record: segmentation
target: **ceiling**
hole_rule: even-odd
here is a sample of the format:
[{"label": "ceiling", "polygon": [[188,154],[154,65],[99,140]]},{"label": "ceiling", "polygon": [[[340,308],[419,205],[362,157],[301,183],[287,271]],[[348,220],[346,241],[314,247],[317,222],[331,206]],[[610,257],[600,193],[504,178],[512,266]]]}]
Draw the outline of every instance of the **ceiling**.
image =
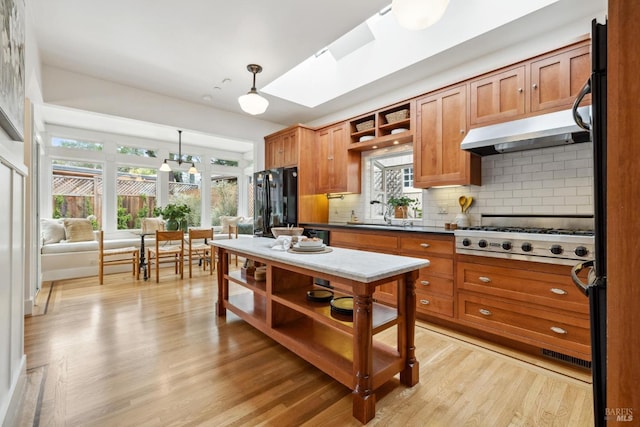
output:
[{"label": "ceiling", "polygon": [[[265,93],[261,89],[389,4],[391,0],[306,1],[296,0],[250,1],[187,0],[180,2],[173,0],[31,0],[29,7],[34,18],[35,29],[42,63],[120,84],[234,113],[243,114],[237,101],[238,96],[247,92],[251,86],[252,75],[245,69],[248,63],[262,64],[263,72],[257,75],[257,89],[271,102],[267,111],[260,119],[285,126],[295,123],[306,123],[361,103],[369,97],[376,96],[419,80],[434,63],[427,60],[355,89],[313,108],[306,107]],[[532,37],[537,32],[571,18],[559,13],[550,13],[538,30],[521,25],[522,37]],[[53,112],[54,108],[49,105],[48,116],[55,117],[58,124],[64,124],[65,110]],[[495,43],[512,43],[514,38],[494,34]],[[494,3],[498,0],[451,0],[451,4],[467,2]],[[583,6],[583,0],[559,0],[569,6]],[[175,128],[164,130],[171,133],[167,140],[175,139]],[[98,115],[91,120],[99,122],[110,118]],[[237,151],[246,151],[246,146],[237,143]],[[142,128],[145,124],[138,121],[130,126]],[[603,3],[603,0],[587,0],[588,3]],[[485,46],[488,52],[500,46]],[[140,130],[137,136],[144,136],[145,131]],[[442,70],[442,62],[434,68]],[[505,28],[513,35],[514,28]]]}]

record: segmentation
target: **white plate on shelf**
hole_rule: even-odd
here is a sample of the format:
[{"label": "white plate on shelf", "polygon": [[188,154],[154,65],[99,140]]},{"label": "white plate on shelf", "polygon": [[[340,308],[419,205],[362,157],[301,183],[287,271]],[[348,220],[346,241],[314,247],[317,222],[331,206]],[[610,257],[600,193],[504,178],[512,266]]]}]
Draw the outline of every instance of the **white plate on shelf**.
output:
[{"label": "white plate on shelf", "polygon": [[374,136],[370,135],[365,135],[359,138],[359,142],[363,142],[371,140],[375,138]]},{"label": "white plate on shelf", "polygon": [[391,131],[391,134],[395,134],[402,133],[408,131],[408,129],[404,128],[396,128]]}]

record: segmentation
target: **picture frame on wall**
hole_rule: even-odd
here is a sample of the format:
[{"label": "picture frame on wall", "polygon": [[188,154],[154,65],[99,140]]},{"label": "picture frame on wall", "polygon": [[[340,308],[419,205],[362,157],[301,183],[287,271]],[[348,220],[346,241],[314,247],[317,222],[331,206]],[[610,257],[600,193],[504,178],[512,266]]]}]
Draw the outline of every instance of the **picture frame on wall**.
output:
[{"label": "picture frame on wall", "polygon": [[14,140],[23,141],[24,133],[25,55],[25,9],[24,0],[0,0],[0,127]]}]

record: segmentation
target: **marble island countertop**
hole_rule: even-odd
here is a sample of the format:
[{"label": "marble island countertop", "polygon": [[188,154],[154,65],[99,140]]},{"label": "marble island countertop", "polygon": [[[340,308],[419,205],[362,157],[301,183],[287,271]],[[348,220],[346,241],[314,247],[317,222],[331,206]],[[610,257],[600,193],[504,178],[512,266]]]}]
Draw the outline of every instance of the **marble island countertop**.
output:
[{"label": "marble island countertop", "polygon": [[293,253],[286,251],[273,249],[277,240],[269,238],[250,238],[248,239],[235,239],[209,242],[212,246],[223,248],[247,257],[253,256],[267,260],[274,261],[360,282],[367,283],[415,270],[430,265],[429,260],[425,259],[332,247],[329,253]]},{"label": "marble island countertop", "polygon": [[372,230],[378,230],[402,232],[414,232],[431,233],[453,235],[455,230],[448,230],[443,227],[439,227],[416,225],[408,225],[404,226],[400,224],[393,224],[391,225],[379,223],[353,222],[330,222],[328,223],[305,223],[300,225],[306,228],[315,228],[319,229],[328,228],[338,228]]}]

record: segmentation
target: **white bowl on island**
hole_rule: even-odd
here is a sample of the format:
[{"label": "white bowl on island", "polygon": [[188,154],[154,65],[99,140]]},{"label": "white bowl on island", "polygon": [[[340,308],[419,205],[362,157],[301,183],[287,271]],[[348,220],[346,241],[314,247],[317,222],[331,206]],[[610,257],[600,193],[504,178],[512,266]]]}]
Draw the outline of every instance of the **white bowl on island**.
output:
[{"label": "white bowl on island", "polygon": [[300,227],[273,227],[272,226],[271,231],[275,238],[277,238],[280,236],[301,236],[304,230],[304,228]]}]

